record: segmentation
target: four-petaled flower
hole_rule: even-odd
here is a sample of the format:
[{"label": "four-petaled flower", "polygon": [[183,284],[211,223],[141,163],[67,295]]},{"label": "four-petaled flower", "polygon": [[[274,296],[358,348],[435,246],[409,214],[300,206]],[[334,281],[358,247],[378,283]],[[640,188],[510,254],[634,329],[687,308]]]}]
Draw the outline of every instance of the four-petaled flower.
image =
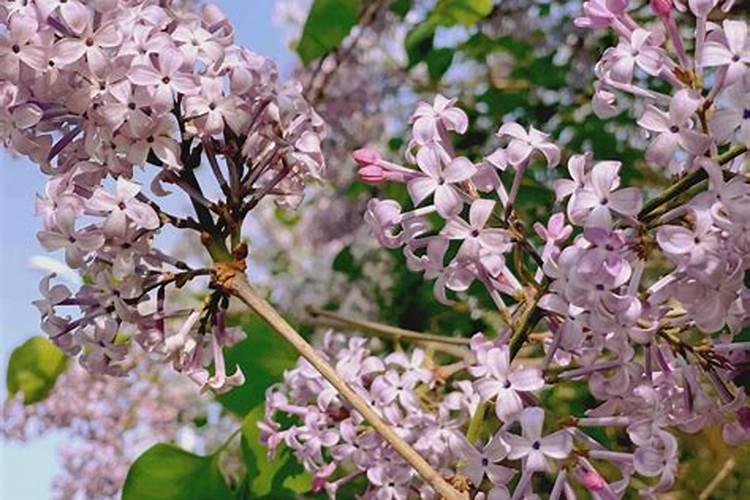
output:
[{"label": "four-petaled flower", "polygon": [[503,432],[502,437],[510,447],[508,458],[513,460],[522,459],[525,469],[531,471],[543,471],[546,467],[548,458],[557,459],[565,459],[570,453],[573,446],[572,437],[568,431],[563,430],[544,436],[542,434],[544,419],[544,410],[539,407],[529,407],[522,411],[519,418],[522,429],[522,436],[508,432]]}]

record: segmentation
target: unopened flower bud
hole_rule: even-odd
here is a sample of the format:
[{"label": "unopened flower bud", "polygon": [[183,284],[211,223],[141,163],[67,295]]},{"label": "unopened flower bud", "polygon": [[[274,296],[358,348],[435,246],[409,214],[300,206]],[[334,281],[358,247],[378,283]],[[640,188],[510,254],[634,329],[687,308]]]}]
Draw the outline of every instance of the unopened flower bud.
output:
[{"label": "unopened flower bud", "polygon": [[384,169],[379,166],[372,164],[361,167],[358,173],[361,180],[368,183],[373,184],[379,184],[383,182],[386,177]]},{"label": "unopened flower bud", "polygon": [[364,148],[357,150],[352,154],[353,158],[361,167],[365,167],[379,162],[382,159],[379,153],[373,150]]},{"label": "unopened flower bud", "polygon": [[598,491],[604,488],[606,483],[605,482],[601,475],[594,471],[587,471],[582,474],[580,480],[582,485],[588,490],[593,492]]},{"label": "unopened flower bud", "polygon": [[669,17],[672,9],[672,0],[651,0],[650,5],[652,10],[657,16],[664,17]]}]

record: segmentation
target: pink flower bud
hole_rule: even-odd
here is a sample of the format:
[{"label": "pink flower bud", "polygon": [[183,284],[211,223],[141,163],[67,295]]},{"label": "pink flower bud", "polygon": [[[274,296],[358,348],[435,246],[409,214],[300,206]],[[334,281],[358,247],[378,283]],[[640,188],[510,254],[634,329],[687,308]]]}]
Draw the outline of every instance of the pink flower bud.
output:
[{"label": "pink flower bud", "polygon": [[597,472],[593,471],[589,471],[583,473],[580,478],[581,483],[584,487],[590,491],[599,491],[605,487],[605,482],[603,478]]},{"label": "pink flower bud", "polygon": [[382,159],[379,153],[373,150],[364,148],[357,150],[352,154],[353,158],[360,166],[364,167],[372,164],[377,163]]},{"label": "pink flower bud", "polygon": [[652,10],[657,16],[664,17],[669,17],[671,12],[672,6],[672,0],[651,0],[650,5]]},{"label": "pink flower bud", "polygon": [[379,184],[383,182],[386,177],[384,169],[378,166],[373,164],[369,164],[364,166],[360,168],[358,173],[361,180],[368,183],[373,184]]}]

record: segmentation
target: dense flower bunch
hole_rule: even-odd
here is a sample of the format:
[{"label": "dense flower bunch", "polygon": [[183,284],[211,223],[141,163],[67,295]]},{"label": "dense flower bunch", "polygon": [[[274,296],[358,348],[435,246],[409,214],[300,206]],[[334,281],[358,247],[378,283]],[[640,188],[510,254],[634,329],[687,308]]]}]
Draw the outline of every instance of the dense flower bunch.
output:
[{"label": "dense flower bunch", "polygon": [[[557,201],[566,209],[533,226],[539,240],[531,240],[514,204],[530,164],[540,160],[552,169],[562,160],[561,151],[544,132],[509,121],[497,133],[502,146],[476,162],[453,153],[451,134],[467,131],[468,117],[453,101],[438,95],[432,104],[421,103],[412,117],[412,138],[406,149],[406,161],[417,168],[397,164],[368,149],[355,152],[361,179],[371,183],[396,182],[405,184],[415,208],[406,211],[396,200],[372,199],[365,216],[383,247],[403,249],[409,267],[435,282],[435,297],[449,304],[451,292],[466,292],[476,281],[485,288],[509,326],[486,350],[473,346],[470,385],[478,401],[494,403],[497,424],[504,431],[520,422],[524,438],[501,434],[485,445],[469,435],[469,447],[485,466],[524,458],[513,498],[520,498],[535,488],[529,477],[537,471],[554,472],[557,478],[551,497],[559,498],[574,478],[597,498],[622,497],[634,473],[653,480],[639,492],[652,497],[672,487],[678,463],[678,446],[673,431],[696,432],[709,425],[723,425],[725,441],[736,445],[750,438],[750,427],[744,389],[732,383],[747,364],[747,344],[732,338],[750,324],[750,292],[746,285],[750,193],[743,162],[747,148],[748,42],[747,23],[727,18],[720,25],[708,22],[708,15],[720,2],[709,0],[675,4],[668,0],[650,2],[655,16],[640,25],[628,13],[628,0],[584,2],[584,15],[575,21],[579,27],[615,29],[620,43],[606,51],[599,62],[593,108],[602,117],[618,115],[617,96],[630,93],[646,105],[637,123],[650,139],[646,161],[683,178],[644,204],[640,188],[622,186],[620,161],[593,161],[589,154],[568,157],[568,176],[553,183]],[[555,434],[547,454],[541,432],[544,412],[528,393],[546,384],[588,381],[589,393],[601,403],[567,423],[565,434]],[[388,362],[364,363],[368,355],[351,346],[339,360],[340,371],[352,361],[359,371],[373,363],[376,373],[355,373],[355,383],[376,396],[385,384],[405,411],[416,400],[418,414],[431,406],[416,398],[402,371],[388,376]],[[544,353],[537,362],[545,379],[510,364],[541,319],[549,331],[542,334]],[[629,438],[631,450],[609,450],[581,430],[600,426],[622,428]],[[475,469],[466,473],[475,491],[495,495],[512,474],[492,469],[489,485]],[[294,395],[301,384],[302,367],[287,382],[291,395],[279,400],[272,392],[268,405],[315,404],[315,399]],[[324,400],[318,401],[331,447],[341,439],[342,426]],[[380,493],[378,498],[408,498],[406,488]],[[286,443],[299,450],[299,433],[312,432],[302,425]],[[670,95],[655,89],[654,78],[674,88]],[[572,452],[576,460],[548,463],[543,457],[564,458]],[[303,455],[305,462],[320,465],[320,455]],[[470,458],[465,453],[457,462],[457,475]],[[379,477],[368,477],[372,488],[380,491]],[[373,400],[385,415],[390,403]],[[440,468],[447,458],[440,455],[433,463]],[[417,360],[414,374],[426,367]],[[436,407],[450,404],[447,395]],[[682,38],[689,25],[693,36]],[[320,418],[305,425],[320,426]],[[463,405],[472,400],[467,390]]]},{"label": "dense flower bunch", "polygon": [[[170,302],[166,287],[179,286],[210,273],[172,257],[154,241],[166,226],[197,232],[213,260],[223,260],[240,241],[243,218],[268,194],[287,206],[299,203],[306,179],[318,178],[324,166],[319,146],[324,124],[302,97],[300,84],[280,81],[275,63],[233,43],[233,27],[217,7],[205,4],[198,12],[184,10],[168,1],[55,1],[6,2],[0,8],[3,33],[0,38],[0,140],[6,147],[33,160],[50,177],[44,192],[37,199],[37,210],[44,222],[37,238],[48,251],[63,251],[68,266],[80,272],[85,284],[75,291],[46,277],[40,288],[44,297],[38,301],[44,331],[70,354],[80,353],[81,364],[92,371],[122,376],[130,345],[136,342],[146,351],[159,353],[205,388],[223,391],[244,381],[242,372],[226,375],[222,350],[239,339],[242,332],[224,327],[227,300],[214,293],[203,307],[182,310]],[[171,186],[187,194],[197,217],[173,215],[162,208],[137,178],[148,180],[154,196],[167,196]],[[216,179],[217,201],[193,172],[205,157]],[[61,313],[61,308],[78,309],[77,318]],[[174,331],[167,325],[175,319],[181,323]],[[216,371],[205,369],[212,360]]]},{"label": "dense flower bunch", "polygon": [[[2,408],[0,436],[11,441],[26,442],[51,432],[67,432],[66,438],[58,450],[62,471],[54,477],[52,485],[53,497],[63,499],[80,498],[121,499],[121,490],[131,463],[142,450],[160,440],[177,442],[187,449],[199,452],[214,449],[238,423],[229,416],[220,417],[215,403],[207,395],[197,399],[194,385],[187,379],[176,374],[164,364],[141,357],[126,377],[113,377],[89,372],[77,365],[72,365],[58,380],[50,395],[43,401],[33,405],[24,405],[21,394],[5,402]],[[195,425],[206,420],[211,425]]]},{"label": "dense flower bunch", "polygon": [[[476,360],[467,367],[474,380],[446,381],[457,368],[449,365],[437,366],[425,350],[416,348],[409,352],[400,351],[384,355],[375,355],[364,338],[328,332],[324,337],[320,350],[355,389],[423,456],[438,470],[447,476],[455,476],[457,471],[478,486],[486,475],[492,487],[488,498],[503,498],[508,496],[507,484],[517,471],[498,463],[506,459],[523,463],[526,471],[544,470],[548,458],[563,459],[571,452],[572,434],[564,430],[542,437],[543,412],[538,406],[525,409],[521,417],[522,435],[517,435],[509,425],[499,429],[486,446],[477,451],[464,437],[471,418],[481,404],[496,396],[498,411],[505,415],[519,413],[523,407],[521,397],[532,402],[534,392],[544,385],[540,370],[531,368],[510,370],[507,347],[487,341],[480,333],[476,335],[466,356]],[[270,388],[267,394],[265,420],[261,423],[262,437],[272,455],[282,442],[290,447],[307,469],[315,474],[314,485],[333,497],[339,489],[365,475],[369,484],[363,498],[391,499],[408,497],[417,492],[424,498],[435,498],[434,493],[378,435],[374,433],[318,373],[302,359],[296,368],[287,372],[282,383]],[[282,427],[278,422],[279,413],[296,420],[293,425]],[[531,476],[526,475],[519,487],[523,492]]]}]

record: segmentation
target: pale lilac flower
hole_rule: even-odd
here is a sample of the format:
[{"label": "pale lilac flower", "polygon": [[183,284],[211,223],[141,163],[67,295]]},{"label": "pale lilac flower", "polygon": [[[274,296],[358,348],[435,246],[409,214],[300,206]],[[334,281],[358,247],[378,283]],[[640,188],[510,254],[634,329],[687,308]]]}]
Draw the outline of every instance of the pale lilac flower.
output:
[{"label": "pale lilac flower", "polygon": [[421,145],[427,145],[436,141],[441,140],[440,131],[442,129],[446,131],[454,131],[462,135],[468,127],[468,119],[466,113],[462,110],[454,105],[458,99],[447,99],[444,96],[437,94],[432,105],[423,102],[418,105],[410,120],[413,124],[413,129],[414,139]]},{"label": "pale lilac flower", "polygon": [[646,159],[658,165],[665,166],[669,164],[680,146],[692,155],[702,155],[710,144],[710,138],[704,134],[693,130],[691,117],[701,105],[701,101],[692,94],[690,90],[684,89],[677,92],[671,101],[668,114],[650,105],[637,122],[641,127],[653,133],[654,137],[646,153]]},{"label": "pale lilac flower", "polygon": [[381,404],[386,405],[391,405],[395,400],[408,409],[415,409],[417,406],[417,401],[415,395],[414,390],[419,381],[419,376],[413,372],[405,372],[401,374],[394,370],[387,370],[384,375],[379,376],[373,381],[371,391]]},{"label": "pale lilac flower", "polygon": [[510,122],[502,125],[497,133],[497,137],[501,137],[509,136],[511,139],[507,149],[508,159],[512,165],[518,166],[526,162],[534,151],[538,151],[542,153],[546,160],[548,167],[556,167],[560,160],[560,151],[558,147],[549,141],[549,135],[538,130],[532,126],[528,132],[520,125],[514,122]]},{"label": "pale lilac flower", "polygon": [[726,75],[724,83],[728,86],[740,81],[747,72],[747,65],[750,61],[750,49],[748,48],[747,25],[745,21],[727,19],[722,22],[723,30],[726,40],[726,44],[711,40],[705,44],[701,65],[705,67],[721,66],[726,67]]},{"label": "pale lilac flower", "polygon": [[544,419],[544,409],[537,407],[532,407],[524,409],[519,418],[522,429],[522,436],[506,432],[501,435],[510,447],[508,458],[513,459],[523,459],[524,469],[531,471],[540,471],[546,468],[548,458],[563,459],[569,455],[573,446],[572,439],[568,431],[563,430],[544,436],[542,434]]},{"label": "pale lilac flower", "polygon": [[460,189],[456,185],[471,178],[475,174],[477,169],[471,161],[464,157],[454,158],[446,165],[440,157],[439,153],[432,149],[424,148],[417,153],[417,163],[419,167],[426,175],[421,177],[417,177],[407,182],[407,188],[414,204],[418,205],[434,192],[434,203],[438,213],[445,218],[457,215],[463,206],[462,195]]},{"label": "pale lilac flower", "polygon": [[482,363],[482,367],[487,375],[475,382],[475,386],[483,401],[488,401],[496,397],[495,410],[498,418],[507,421],[523,410],[523,402],[521,398],[521,393],[539,390],[545,385],[539,370],[534,368],[520,368],[512,369],[510,365],[510,355],[508,346],[491,348]]},{"label": "pale lilac flower", "polygon": [[12,81],[17,81],[22,63],[38,71],[43,70],[48,62],[43,49],[33,43],[32,38],[37,34],[38,24],[35,18],[21,15],[15,15],[10,20],[8,27],[8,38],[0,40],[0,76]]},{"label": "pale lilac flower", "polygon": [[594,167],[584,188],[576,191],[568,203],[568,217],[574,224],[606,228],[612,227],[612,212],[627,217],[635,216],[641,210],[641,194],[639,189],[634,187],[618,189],[620,181],[618,173],[621,166],[620,162],[599,162]]},{"label": "pale lilac flower", "polygon": [[128,75],[129,80],[135,84],[147,87],[154,90],[154,104],[166,110],[172,109],[174,100],[174,94],[179,92],[185,94],[192,92],[197,88],[193,78],[186,74],[181,73],[180,69],[184,61],[183,53],[178,49],[167,48],[159,53],[158,69],[152,65],[145,65],[135,66]]},{"label": "pale lilac flower", "polygon": [[215,39],[214,35],[205,30],[199,25],[192,26],[185,24],[180,24],[171,35],[172,39],[178,42],[178,47],[182,52],[185,58],[185,63],[192,65],[197,59],[207,63],[221,59],[223,49],[221,44]]},{"label": "pale lilac flower", "polygon": [[225,96],[223,90],[223,80],[216,78],[202,77],[200,83],[200,92],[196,95],[187,96],[184,100],[185,117],[193,121],[198,129],[202,134],[210,136],[219,134],[223,132],[225,123],[236,134],[241,135],[250,117],[248,113],[240,107],[241,99],[237,96],[231,95]]},{"label": "pale lilac flower", "polygon": [[711,118],[710,127],[712,133],[719,144],[730,143],[739,127],[740,131],[739,136],[743,144],[750,147],[750,93],[746,91],[743,82],[739,82],[728,88],[724,94],[726,96],[727,106],[721,109],[716,110]]},{"label": "pale lilac flower", "polygon": [[107,215],[103,227],[104,234],[108,236],[121,236],[125,234],[128,221],[132,221],[137,227],[152,230],[157,229],[160,225],[160,220],[153,208],[135,198],[142,188],[137,184],[120,177],[116,184],[116,190],[114,194],[108,192],[102,188],[97,189],[87,203],[87,207],[91,210],[103,212]]},{"label": "pale lilac flower", "polygon": [[485,227],[495,207],[495,201],[479,199],[472,202],[469,213],[469,223],[460,218],[455,217],[448,220],[441,233],[450,239],[464,240],[457,255],[467,258],[478,259],[493,276],[497,276],[504,264],[502,255],[511,249],[511,235],[507,230],[489,227]]},{"label": "pale lilac flower", "polygon": [[612,10],[610,1],[606,0],[590,0],[583,3],[583,9],[584,15],[575,19],[574,23],[577,27],[594,29],[599,28],[607,28],[616,20],[617,14]]},{"label": "pale lilac flower", "polygon": [[75,230],[75,214],[70,210],[62,210],[57,214],[54,227],[39,232],[37,237],[42,246],[48,251],[65,250],[65,260],[69,267],[76,269],[83,265],[85,257],[102,246],[105,240],[100,231],[86,228]]},{"label": "pale lilac flower", "polygon": [[384,362],[387,365],[391,364],[395,365],[406,371],[415,375],[421,383],[430,384],[434,378],[433,372],[425,367],[425,352],[421,349],[417,348],[412,351],[410,358],[404,352],[400,351],[392,353],[385,357]]},{"label": "pale lilac flower", "polygon": [[53,273],[42,279],[39,285],[39,291],[43,298],[32,302],[37,308],[42,316],[48,316],[54,314],[54,307],[68,299],[73,295],[67,286],[60,284],[50,286],[50,281],[57,276]]},{"label": "pale lilac flower", "polygon": [[695,228],[691,230],[681,226],[667,225],[659,227],[656,236],[657,242],[665,253],[676,258],[687,257],[687,262],[691,265],[699,265],[706,261],[708,256],[718,251],[718,237],[715,232],[711,215],[703,211],[695,211]]},{"label": "pale lilac flower", "polygon": [[61,16],[64,22],[77,34],[81,33],[85,29],[89,22],[89,10],[78,0],[38,0],[37,5],[44,20],[54,13],[58,12]]},{"label": "pale lilac flower", "polygon": [[632,82],[634,70],[636,66],[652,76],[657,76],[662,66],[662,51],[657,47],[648,43],[652,33],[640,28],[633,31],[629,39],[621,38],[620,43],[605,56],[611,58],[610,74],[614,80],[621,82],[628,83]]},{"label": "pale lilac flower", "polygon": [[86,63],[93,74],[99,74],[104,71],[110,62],[105,50],[117,47],[121,44],[122,38],[117,26],[113,23],[102,24],[95,32],[89,25],[80,35],[79,38],[70,38],[61,40],[58,45],[59,50],[63,51],[69,55],[67,59],[68,63],[72,64],[85,57]]},{"label": "pale lilac flower", "polygon": [[509,448],[499,435],[496,435],[480,450],[464,439],[460,439],[456,445],[457,453],[460,457],[459,474],[466,476],[475,487],[479,487],[486,476],[493,485],[506,485],[515,474],[515,470],[498,464],[507,456]]},{"label": "pale lilac flower", "polygon": [[635,451],[633,465],[638,473],[648,477],[660,476],[658,484],[647,489],[648,492],[663,492],[668,490],[674,482],[676,476],[678,463],[678,458],[677,454],[678,450],[677,441],[673,435],[664,431],[657,431],[652,444],[647,446],[641,446]]}]

